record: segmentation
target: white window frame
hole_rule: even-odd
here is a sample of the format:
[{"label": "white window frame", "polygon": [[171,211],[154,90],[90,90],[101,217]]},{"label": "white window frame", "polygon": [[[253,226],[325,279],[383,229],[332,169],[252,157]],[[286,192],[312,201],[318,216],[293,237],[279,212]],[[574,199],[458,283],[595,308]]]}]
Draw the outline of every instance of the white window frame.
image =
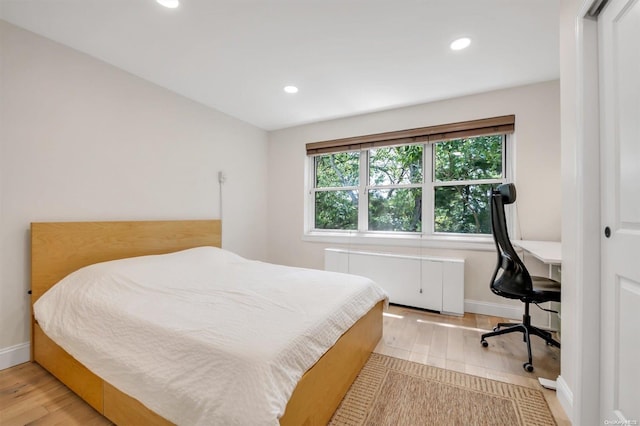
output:
[{"label": "white window frame", "polygon": [[[368,224],[368,189],[377,187],[369,185],[368,177],[369,149],[360,149],[360,178],[358,187],[340,187],[340,189],[358,189],[358,230],[334,230],[314,229],[315,219],[315,155],[305,156],[305,214],[303,240],[307,241],[343,244],[362,244],[386,246],[416,246],[440,248],[494,250],[494,243],[491,235],[482,234],[452,233],[434,232],[434,190],[436,186],[473,184],[505,182],[514,182],[515,172],[515,134],[509,133],[504,135],[502,158],[503,178],[498,180],[492,179],[468,181],[434,182],[433,143],[424,144],[423,154],[422,215],[423,220],[422,232],[372,231],[367,230]],[[506,213],[510,233],[514,236],[512,226],[515,221],[515,209],[509,209]],[[416,187],[412,183],[397,187]]]}]

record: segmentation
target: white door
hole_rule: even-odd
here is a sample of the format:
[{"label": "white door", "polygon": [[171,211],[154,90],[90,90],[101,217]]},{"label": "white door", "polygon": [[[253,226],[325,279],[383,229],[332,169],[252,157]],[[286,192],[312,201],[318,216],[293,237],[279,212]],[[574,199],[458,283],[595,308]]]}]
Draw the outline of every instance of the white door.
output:
[{"label": "white door", "polygon": [[600,78],[601,164],[602,223],[601,336],[601,424],[640,424],[640,0],[610,0],[598,19]]}]

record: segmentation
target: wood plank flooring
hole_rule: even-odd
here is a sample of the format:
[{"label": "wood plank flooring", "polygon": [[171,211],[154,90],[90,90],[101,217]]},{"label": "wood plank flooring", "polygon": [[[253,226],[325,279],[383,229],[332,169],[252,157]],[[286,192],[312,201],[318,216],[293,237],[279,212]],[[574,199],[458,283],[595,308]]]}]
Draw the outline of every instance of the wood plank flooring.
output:
[{"label": "wood plank flooring", "polygon": [[[526,361],[526,347],[519,332],[488,339],[489,347],[484,349],[480,344],[480,334],[492,329],[497,322],[506,322],[503,318],[472,314],[466,314],[462,317],[444,315],[398,306],[391,306],[385,314],[383,338],[375,349],[378,353],[520,385],[542,389],[559,426],[571,425],[557,399],[554,391],[544,390],[537,381],[538,376],[554,380],[560,372],[560,350],[549,346],[535,336],[532,349],[535,369],[533,373],[526,373],[521,365]],[[0,371],[0,426],[41,425],[111,425],[112,423],[94,410],[36,363],[26,363]]]}]

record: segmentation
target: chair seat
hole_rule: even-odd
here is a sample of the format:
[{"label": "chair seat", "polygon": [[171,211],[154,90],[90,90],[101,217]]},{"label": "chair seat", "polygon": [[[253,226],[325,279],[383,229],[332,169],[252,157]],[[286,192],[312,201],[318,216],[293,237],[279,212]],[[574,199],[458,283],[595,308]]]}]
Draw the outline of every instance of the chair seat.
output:
[{"label": "chair seat", "polygon": [[532,293],[521,299],[527,301],[535,303],[540,303],[549,301],[560,302],[561,296],[561,283],[550,278],[535,276],[531,276],[533,288]]}]

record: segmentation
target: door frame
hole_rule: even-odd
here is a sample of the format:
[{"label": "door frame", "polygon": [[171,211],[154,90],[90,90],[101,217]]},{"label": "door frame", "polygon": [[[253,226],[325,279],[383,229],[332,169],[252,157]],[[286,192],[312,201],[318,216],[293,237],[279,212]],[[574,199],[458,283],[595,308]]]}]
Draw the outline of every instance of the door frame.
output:
[{"label": "door frame", "polygon": [[[562,335],[572,342],[570,346],[564,346],[561,355],[561,375],[558,379],[558,399],[573,424],[587,425],[600,424],[600,269],[600,210],[601,204],[600,181],[599,89],[597,21],[587,15],[595,0],[574,0],[573,4],[578,6],[573,21],[575,46],[573,62],[576,70],[568,70],[568,79],[563,76],[561,84],[573,84],[574,86],[563,90],[562,94],[568,94],[575,120],[575,135],[562,131],[563,137],[576,138],[572,141],[563,141],[562,155],[563,181],[563,253],[575,253],[566,262],[563,255],[563,300],[569,309],[571,317],[562,320]],[[571,118],[563,117],[562,126],[573,125]],[[563,375],[571,381],[565,382]],[[567,311],[563,306],[563,314]]]}]

